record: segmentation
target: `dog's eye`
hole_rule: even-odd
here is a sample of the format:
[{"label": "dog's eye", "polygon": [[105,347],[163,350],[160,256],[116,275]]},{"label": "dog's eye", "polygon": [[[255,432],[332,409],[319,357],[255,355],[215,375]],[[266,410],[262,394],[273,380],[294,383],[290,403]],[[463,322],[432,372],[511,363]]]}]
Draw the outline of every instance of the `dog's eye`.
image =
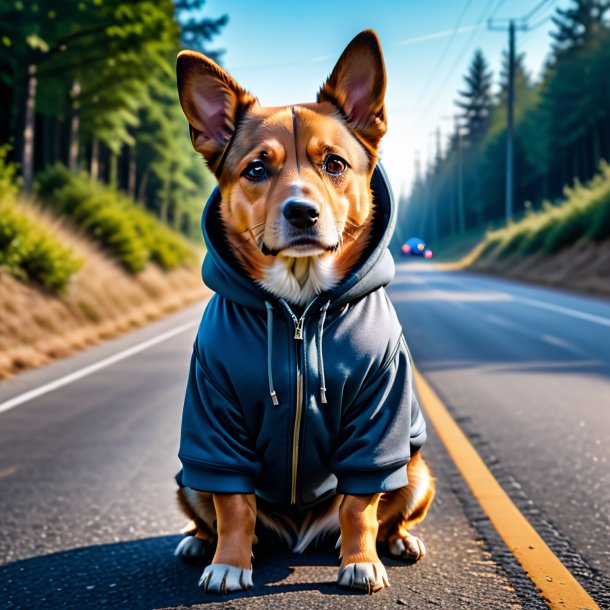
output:
[{"label": "dog's eye", "polygon": [[324,161],[324,169],[328,174],[335,175],[339,175],[343,173],[347,167],[347,162],[336,154],[328,154]]},{"label": "dog's eye", "polygon": [[257,181],[262,179],[267,175],[267,171],[265,166],[262,161],[257,160],[249,163],[243,171],[241,175],[252,181]]}]

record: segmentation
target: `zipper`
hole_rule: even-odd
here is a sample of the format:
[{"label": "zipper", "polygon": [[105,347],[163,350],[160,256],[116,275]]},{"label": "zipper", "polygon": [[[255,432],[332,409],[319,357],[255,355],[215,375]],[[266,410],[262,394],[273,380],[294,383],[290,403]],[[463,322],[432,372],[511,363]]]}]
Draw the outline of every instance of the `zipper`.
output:
[{"label": "zipper", "polygon": [[[297,351],[296,367],[297,365],[296,401],[295,416],[293,431],[292,452],[291,491],[291,504],[296,506],[297,498],[297,475],[299,459],[299,441],[303,404],[303,374],[301,362],[301,350],[297,343],[296,347]],[[295,325],[294,338],[295,341],[303,341],[303,335],[304,315],[300,318],[294,320]]]},{"label": "zipper", "polygon": [[291,486],[290,501],[291,505],[297,505],[297,476],[299,461],[299,451],[300,433],[304,399],[304,380],[302,360],[303,348],[298,344],[304,340],[304,325],[306,316],[308,312],[317,299],[313,299],[308,305],[300,318],[297,318],[285,301],[280,301],[293,320],[294,326],[294,331],[293,338],[295,342],[296,352],[296,381],[295,414],[292,439],[291,466]]},{"label": "zipper", "polygon": [[305,320],[307,314],[311,308],[318,299],[316,298],[308,304],[301,317],[297,318],[287,302],[280,298],[280,302],[291,317],[294,324],[294,339],[296,350],[297,381],[296,386],[296,405],[294,415],[294,425],[292,429],[292,462],[290,482],[290,504],[295,505],[297,502],[297,473],[299,466],[299,445],[301,430],[301,421],[303,418],[303,408],[305,385],[303,371],[303,343],[298,344],[304,340]]},{"label": "zipper", "polygon": [[291,504],[296,505],[297,487],[297,475],[298,463],[299,441],[300,427],[302,415],[303,395],[303,377],[300,368],[297,372],[296,405],[295,419],[293,433],[292,456],[291,500]]}]

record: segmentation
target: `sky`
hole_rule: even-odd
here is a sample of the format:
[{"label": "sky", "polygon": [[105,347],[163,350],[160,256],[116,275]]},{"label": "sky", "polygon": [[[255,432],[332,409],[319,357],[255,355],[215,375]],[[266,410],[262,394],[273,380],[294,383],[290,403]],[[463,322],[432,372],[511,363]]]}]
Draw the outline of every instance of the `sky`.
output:
[{"label": "sky", "polygon": [[507,18],[522,18],[535,11],[528,21],[534,29],[517,33],[517,52],[525,52],[525,65],[534,78],[539,77],[551,40],[549,34],[553,27],[550,17],[556,8],[571,5],[570,0],[356,0],[344,2],[313,0],[305,2],[234,0],[207,0],[205,13],[212,18],[227,13],[229,22],[209,46],[214,49],[225,49],[221,64],[240,84],[258,97],[262,105],[273,106],[313,101],[319,88],[331,71],[344,48],[359,31],[370,28],[377,32],[383,48],[388,81],[386,97],[388,132],[382,141],[381,160],[388,173],[395,195],[408,193],[414,178],[416,157],[420,159],[422,170],[435,155],[435,132],[440,126],[442,146],[446,144],[453,126],[453,115],[456,111],[455,101],[475,49],[480,48],[489,62],[497,89],[503,49],[508,46],[508,33],[487,30],[487,18],[492,17],[505,27]]}]

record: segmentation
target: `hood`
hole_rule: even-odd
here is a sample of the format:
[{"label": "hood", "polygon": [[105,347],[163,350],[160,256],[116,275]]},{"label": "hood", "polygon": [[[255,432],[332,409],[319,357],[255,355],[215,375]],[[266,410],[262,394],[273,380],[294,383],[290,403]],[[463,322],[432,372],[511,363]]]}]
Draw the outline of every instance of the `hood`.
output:
[{"label": "hood", "polygon": [[[394,277],[394,261],[387,248],[394,229],[396,212],[394,201],[387,176],[381,165],[377,163],[371,181],[371,186],[375,208],[371,240],[357,266],[336,287],[322,295],[329,303],[332,310],[388,284]],[[220,192],[217,186],[212,193],[205,206],[202,217],[202,231],[207,250],[202,269],[202,276],[205,283],[210,289],[227,299],[248,308],[266,310],[265,302],[278,300],[274,296],[251,280],[237,263],[231,263],[234,259],[225,240],[220,219]]]}]

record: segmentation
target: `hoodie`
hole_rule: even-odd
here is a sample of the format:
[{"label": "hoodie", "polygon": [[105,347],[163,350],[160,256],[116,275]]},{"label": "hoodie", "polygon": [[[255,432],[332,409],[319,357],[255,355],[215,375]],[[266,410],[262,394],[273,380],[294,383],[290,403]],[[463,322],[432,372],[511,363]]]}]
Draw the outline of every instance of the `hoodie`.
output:
[{"label": "hoodie", "polygon": [[198,490],[222,493],[254,493],[265,501],[304,509],[335,493],[368,494],[390,491],[407,485],[406,465],[412,453],[425,443],[426,426],[413,390],[408,351],[398,318],[384,288],[394,277],[394,263],[387,247],[394,226],[395,208],[385,172],[377,165],[371,183],[375,206],[372,237],[357,267],[334,288],[315,297],[298,316],[285,300],[276,298],[246,276],[235,263],[219,229],[219,190],[214,190],[203,211],[202,227],[207,249],[202,271],[204,281],[215,293],[205,309],[194,345],[184,403],[179,456],[184,469],[177,475],[178,484]]}]

